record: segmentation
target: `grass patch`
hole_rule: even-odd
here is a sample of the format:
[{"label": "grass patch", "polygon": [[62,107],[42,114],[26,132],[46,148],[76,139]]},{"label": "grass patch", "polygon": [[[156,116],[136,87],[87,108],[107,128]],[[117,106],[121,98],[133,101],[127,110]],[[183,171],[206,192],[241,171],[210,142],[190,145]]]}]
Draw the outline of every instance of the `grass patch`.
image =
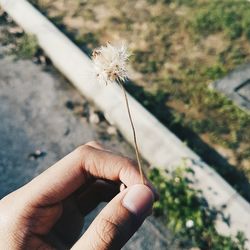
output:
[{"label": "grass patch", "polygon": [[13,51],[12,53],[14,53],[17,58],[22,59],[29,59],[33,58],[36,54],[39,48],[37,40],[35,36],[31,35],[24,34],[21,39],[20,38],[17,42],[17,45]]},{"label": "grass patch", "polygon": [[159,191],[160,196],[160,200],[154,204],[154,215],[161,218],[165,223],[181,240],[181,246],[190,247],[197,247],[201,249],[228,250],[241,250],[246,249],[245,246],[246,238],[242,232],[237,233],[236,237],[229,237],[220,235],[215,228],[215,221],[220,216],[227,223],[229,223],[229,219],[224,217],[223,212],[209,206],[208,202],[203,196],[201,191],[193,189],[190,185],[192,183],[191,179],[186,176],[195,174],[192,169],[180,167],[171,173],[166,172],[156,169],[150,170],[149,177]]},{"label": "grass patch", "polygon": [[41,51],[39,48],[38,42],[35,36],[34,35],[26,34],[20,27],[16,26],[12,20],[8,16],[5,12],[1,12],[3,13],[0,13],[0,33],[1,45],[5,47],[6,49],[5,53],[12,55],[17,59],[31,59],[38,55]]},{"label": "grass patch", "polygon": [[234,39],[241,37],[243,35],[247,37],[250,41],[250,32],[249,28],[250,24],[250,14],[249,3],[244,0],[237,0],[239,1],[232,0],[222,1],[216,0],[214,1],[210,1],[209,3],[201,4],[199,11],[197,11],[195,16],[191,23],[194,31],[204,36],[214,33],[219,32],[224,32],[229,38]]}]

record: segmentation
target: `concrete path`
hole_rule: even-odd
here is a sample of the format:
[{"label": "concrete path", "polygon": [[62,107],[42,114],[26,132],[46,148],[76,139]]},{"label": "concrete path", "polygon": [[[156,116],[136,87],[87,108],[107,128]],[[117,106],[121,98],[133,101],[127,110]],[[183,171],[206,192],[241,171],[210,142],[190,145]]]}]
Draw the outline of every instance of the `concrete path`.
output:
[{"label": "concrete path", "polygon": [[[102,142],[109,147],[121,152],[126,155],[130,156],[134,155],[133,150],[123,139],[120,135],[108,135],[108,130],[111,134],[115,132],[100,114],[96,112],[95,108],[86,101],[69,83],[50,68],[44,69],[42,66],[36,65],[30,61],[13,61],[11,58],[1,55],[0,64],[0,182],[0,198],[19,187],[28,181],[58,160],[77,146],[90,140],[96,139]],[[124,248],[125,250],[134,249],[176,249],[176,242],[169,232],[158,223],[154,218],[150,218],[127,244]],[[90,223],[97,212],[93,212],[87,220]]]}]

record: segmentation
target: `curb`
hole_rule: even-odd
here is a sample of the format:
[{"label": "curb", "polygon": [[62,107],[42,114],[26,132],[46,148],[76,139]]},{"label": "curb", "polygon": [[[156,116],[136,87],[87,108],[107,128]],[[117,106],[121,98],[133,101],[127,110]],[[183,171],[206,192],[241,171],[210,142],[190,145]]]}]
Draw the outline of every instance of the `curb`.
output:
[{"label": "curb", "polygon": [[[45,17],[29,3],[25,0],[0,0],[0,4],[5,11],[27,32],[33,34],[37,37],[39,44],[53,63],[56,68],[86,97],[102,110],[109,121],[118,127],[120,131],[129,142],[133,144],[133,139],[121,91],[119,87],[115,85],[103,86],[98,84],[94,73],[91,60],[73,43],[63,34]],[[197,180],[196,187],[202,190],[206,199],[208,200],[211,206],[217,207],[223,205],[227,205],[224,211],[225,215],[230,215],[231,223],[230,228],[224,222],[218,222],[217,229],[224,234],[234,234],[238,231],[243,231],[249,240],[246,245],[250,248],[250,230],[247,229],[250,225],[250,204],[243,198],[220,176],[211,168],[202,161],[199,156],[187,147],[171,132],[164,126],[138,102],[128,94],[130,104],[135,125],[137,128],[137,134],[139,141],[140,154],[152,165],[168,168],[177,164],[184,158],[192,159],[192,166],[195,171]]]},{"label": "curb", "polygon": [[[211,87],[216,89],[233,101],[233,102],[246,112],[250,113],[250,103],[246,98],[247,94],[249,93],[245,91],[247,90],[242,90],[248,83],[250,75],[250,63],[246,64],[241,65],[229,73],[228,75],[221,79],[214,82],[211,86]],[[244,97],[243,92],[246,92]]]}]

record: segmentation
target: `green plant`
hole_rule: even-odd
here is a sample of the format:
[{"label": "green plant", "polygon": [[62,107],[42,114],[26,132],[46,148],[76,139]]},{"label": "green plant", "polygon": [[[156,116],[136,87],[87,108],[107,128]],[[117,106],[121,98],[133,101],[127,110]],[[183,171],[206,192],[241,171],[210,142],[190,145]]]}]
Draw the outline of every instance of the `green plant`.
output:
[{"label": "green plant", "polygon": [[249,7],[250,7],[250,3],[244,0],[237,0],[239,1],[232,0],[222,1],[216,0],[214,1],[206,2],[200,6],[202,8],[197,13],[191,23],[191,24],[195,31],[200,33],[202,35],[208,35],[216,32],[225,31],[228,36],[232,39],[240,38],[243,33],[249,38],[249,16],[250,12]]},{"label": "green plant", "polygon": [[225,75],[226,71],[223,67],[224,66],[216,64],[212,66],[207,68],[204,73],[206,76],[213,80],[218,79]]},{"label": "green plant", "polygon": [[14,52],[17,58],[26,59],[28,59],[34,57],[37,52],[39,47],[38,48],[38,43],[36,37],[31,35],[24,34],[22,38],[21,39],[17,41],[17,45]]},{"label": "green plant", "polygon": [[241,250],[246,249],[245,246],[246,238],[242,232],[238,232],[235,238],[221,235],[216,231],[215,222],[219,214],[226,222],[228,218],[223,217],[223,212],[211,207],[203,196],[201,191],[193,189],[190,184],[192,183],[191,178],[186,177],[189,175],[194,175],[193,169],[180,167],[171,173],[157,169],[152,169],[149,174],[149,177],[158,190],[161,198],[154,204],[154,212],[155,216],[160,216],[171,230],[180,237],[181,244],[192,247],[198,247],[202,249],[225,250]]}]

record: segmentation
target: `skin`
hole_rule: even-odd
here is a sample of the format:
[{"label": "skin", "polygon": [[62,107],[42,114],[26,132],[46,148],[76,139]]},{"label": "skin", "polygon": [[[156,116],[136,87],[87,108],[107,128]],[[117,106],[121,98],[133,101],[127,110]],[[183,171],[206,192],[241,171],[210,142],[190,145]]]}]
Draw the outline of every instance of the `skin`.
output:
[{"label": "skin", "polygon": [[[28,183],[24,186],[3,198],[0,202],[0,249],[12,250],[31,249],[84,249],[88,250],[97,249],[120,249],[140,226],[151,210],[152,203],[148,209],[141,214],[136,215],[123,206],[122,201],[128,191],[136,185],[141,183],[141,179],[138,168],[134,162],[127,158],[113,153],[105,149],[99,144],[95,142],[90,142],[78,148]],[[101,201],[105,201],[109,202],[92,223],[85,233],[80,238],[80,233],[84,220],[84,216],[93,210]],[[144,177],[146,185],[140,185],[143,191],[156,195],[149,181]]]}]

